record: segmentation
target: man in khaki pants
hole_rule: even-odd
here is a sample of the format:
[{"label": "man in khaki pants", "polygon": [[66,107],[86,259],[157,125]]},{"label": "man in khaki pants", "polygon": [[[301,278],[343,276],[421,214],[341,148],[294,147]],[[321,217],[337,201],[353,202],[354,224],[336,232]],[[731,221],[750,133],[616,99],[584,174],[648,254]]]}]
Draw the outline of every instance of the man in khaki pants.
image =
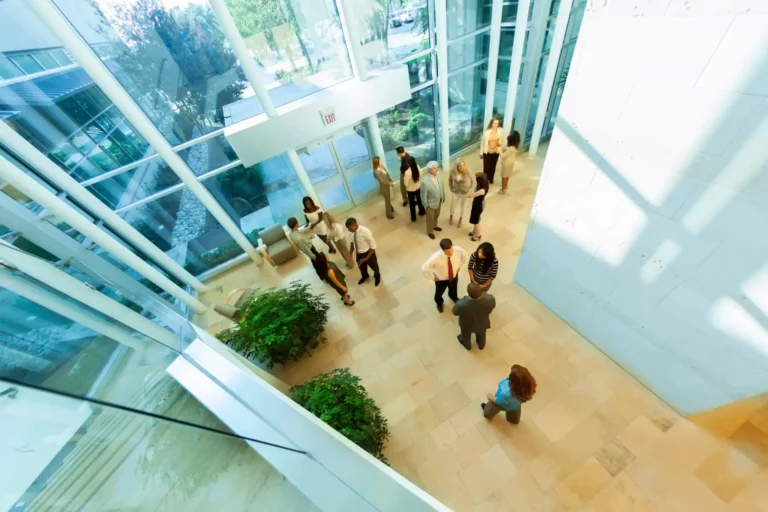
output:
[{"label": "man in khaki pants", "polygon": [[432,161],[427,164],[429,175],[424,178],[421,184],[420,191],[421,200],[426,210],[426,227],[428,236],[432,239],[436,239],[433,231],[442,231],[442,228],[438,227],[438,222],[441,209],[441,205],[445,202],[445,196],[444,185],[441,178],[438,175],[438,165],[436,161]]}]

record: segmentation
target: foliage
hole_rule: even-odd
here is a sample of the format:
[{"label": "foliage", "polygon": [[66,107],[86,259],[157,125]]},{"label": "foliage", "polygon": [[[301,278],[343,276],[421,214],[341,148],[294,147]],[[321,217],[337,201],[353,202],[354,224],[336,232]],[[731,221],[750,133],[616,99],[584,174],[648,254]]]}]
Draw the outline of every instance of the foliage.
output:
[{"label": "foliage", "polygon": [[384,445],[389,436],[388,425],[379,408],[360,383],[360,378],[350,373],[347,367],[316,375],[307,382],[291,388],[290,395],[293,400],[310,412],[369,453],[386,463],[387,461],[384,455]]},{"label": "foliage", "polygon": [[[236,241],[232,240],[224,244],[197,257],[188,252],[187,259],[183,265],[186,270],[194,275],[198,275],[217,266],[228,262],[241,255],[244,251]],[[246,235],[251,242],[255,244],[263,227],[259,227]]]},{"label": "foliage", "polygon": [[275,363],[280,364],[299,359],[311,348],[316,348],[324,339],[324,327],[327,322],[328,305],[323,295],[312,294],[309,290],[309,285],[294,281],[287,289],[269,289],[257,294],[244,305],[241,311],[239,326],[216,335],[220,340],[245,357],[257,359],[271,368]]}]

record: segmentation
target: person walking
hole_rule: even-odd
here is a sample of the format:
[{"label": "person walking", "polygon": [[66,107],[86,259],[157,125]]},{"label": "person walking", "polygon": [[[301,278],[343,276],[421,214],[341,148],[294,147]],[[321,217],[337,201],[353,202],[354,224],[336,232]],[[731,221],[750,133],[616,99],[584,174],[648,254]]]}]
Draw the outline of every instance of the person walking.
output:
[{"label": "person walking", "polygon": [[490,122],[482,137],[480,158],[483,160],[483,171],[488,178],[489,184],[493,184],[497,164],[502,147],[503,136],[503,132],[498,118],[494,117]]},{"label": "person walking", "polygon": [[468,295],[456,302],[452,310],[453,315],[459,317],[459,325],[461,332],[457,337],[458,340],[466,350],[471,350],[471,334],[475,334],[477,345],[480,350],[483,350],[486,344],[486,332],[490,327],[490,315],[496,305],[495,299],[492,295],[485,293],[481,287],[475,283],[469,283],[467,289]]},{"label": "person walking", "polygon": [[344,224],[352,235],[352,243],[350,246],[350,251],[356,253],[356,258],[361,274],[361,278],[357,284],[362,284],[369,278],[368,267],[372,269],[374,273],[375,286],[379,286],[381,279],[380,272],[376,254],[376,243],[370,230],[366,227],[359,225],[355,218],[349,217]]},{"label": "person walking", "polygon": [[489,185],[486,177],[484,173],[478,173],[476,176],[476,183],[475,190],[467,196],[472,199],[472,205],[470,215],[469,223],[473,225],[473,231],[469,233],[472,241],[479,241],[482,237],[480,222],[482,213],[484,208],[484,201],[489,189]]},{"label": "person walking", "polygon": [[317,252],[313,245],[312,241],[313,235],[309,235],[303,232],[299,231],[299,221],[294,217],[292,217],[287,220],[287,225],[291,231],[290,238],[296,248],[307,256],[312,262],[315,258]]},{"label": "person walking", "polygon": [[374,156],[372,161],[373,173],[374,177],[379,184],[381,192],[384,197],[385,207],[385,213],[388,219],[394,219],[394,209],[391,203],[391,191],[394,186],[394,183],[387,169],[381,162],[380,156]]},{"label": "person walking", "polygon": [[407,193],[407,186],[405,176],[406,171],[410,169],[412,172],[412,177],[415,177],[415,181],[417,181],[420,174],[419,166],[416,162],[415,158],[406,152],[403,146],[399,146],[395,149],[397,154],[401,160],[400,170],[401,174],[400,184],[400,188],[403,201],[402,206],[404,207],[409,204],[409,197]]},{"label": "person walking", "polygon": [[478,247],[476,251],[470,255],[468,269],[470,281],[479,285],[484,292],[488,292],[494,280],[496,279],[498,271],[498,260],[496,259],[495,252],[493,245],[487,242],[483,242]]},{"label": "person walking", "polygon": [[521,139],[519,132],[514,130],[507,136],[507,146],[501,154],[501,158],[502,162],[501,167],[502,185],[499,194],[506,194],[508,186],[509,180],[513,172],[517,154]]},{"label": "person walking", "polygon": [[462,227],[463,215],[466,210],[466,202],[468,193],[474,190],[475,183],[475,179],[463,158],[459,158],[455,166],[451,171],[449,178],[449,188],[451,192],[451,196],[449,225],[453,225],[454,217],[457,205],[459,208],[459,217],[457,227]]},{"label": "person walking", "polygon": [[519,424],[521,417],[522,404],[529,401],[535,394],[537,386],[536,381],[527,368],[519,365],[512,365],[508,377],[499,382],[496,393],[487,395],[488,402],[481,404],[485,419],[492,419],[503,409],[506,413],[507,421],[514,424]]},{"label": "person walking", "polygon": [[416,223],[416,210],[418,205],[418,215],[423,216],[426,214],[420,194],[420,189],[422,178],[421,171],[411,156],[414,166],[406,169],[403,175],[403,180],[407,194],[410,211],[411,221]]},{"label": "person walking", "polygon": [[341,224],[337,222],[335,218],[330,213],[326,212],[324,216],[329,236],[337,247],[339,252],[344,259],[346,263],[347,268],[350,269],[354,267],[354,263],[353,254],[350,249],[351,244],[352,244],[348,233]]},{"label": "person walking", "polygon": [[327,254],[320,252],[315,259],[313,264],[320,279],[326,281],[340,296],[343,302],[347,306],[351,306],[355,304],[351,299],[348,293],[348,288],[345,279],[345,275],[334,262],[330,261]]},{"label": "person walking", "polygon": [[313,199],[307,196],[302,199],[304,207],[304,214],[307,222],[306,227],[313,230],[316,235],[327,245],[331,254],[336,253],[336,250],[329,238],[327,228],[324,222],[324,211],[314,203]]},{"label": "person walking", "polygon": [[438,312],[443,313],[443,294],[447,288],[449,298],[455,302],[459,300],[457,291],[458,283],[458,277],[462,266],[467,264],[468,258],[466,251],[458,246],[454,246],[450,239],[445,238],[440,241],[440,250],[434,253],[422,266],[422,271],[426,279],[435,282],[435,293],[434,298]]},{"label": "person walking", "polygon": [[439,217],[442,205],[445,201],[445,194],[444,185],[440,176],[438,176],[438,164],[434,161],[428,162],[428,174],[421,183],[420,192],[421,200],[426,208],[426,230],[429,238],[435,239],[434,231],[442,231],[442,228],[438,227]]}]

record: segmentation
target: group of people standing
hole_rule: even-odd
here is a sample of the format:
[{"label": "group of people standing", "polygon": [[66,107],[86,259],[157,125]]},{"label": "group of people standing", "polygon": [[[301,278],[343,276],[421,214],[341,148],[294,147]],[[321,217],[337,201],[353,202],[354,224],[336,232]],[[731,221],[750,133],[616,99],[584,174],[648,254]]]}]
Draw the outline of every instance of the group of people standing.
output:
[{"label": "group of people standing", "polygon": [[[474,333],[478,349],[483,350],[486,344],[486,331],[491,327],[490,315],[497,303],[489,291],[498,273],[499,264],[492,244],[483,241],[471,255],[447,237],[439,241],[439,249],[426,260],[421,269],[426,279],[434,282],[434,298],[438,312],[443,313],[445,290],[454,304],[452,313],[458,317],[460,333],[456,338],[466,350],[471,350],[471,338]],[[310,259],[318,276],[335,290],[347,307],[355,304],[350,295],[344,272],[329,258],[328,254],[340,253],[350,270],[357,262],[361,275],[358,284],[362,284],[370,278],[368,269],[373,270],[375,286],[380,284],[381,276],[376,253],[376,242],[370,229],[359,224],[355,218],[348,218],[343,226],[329,213],[324,211],[309,197],[304,197],[303,202],[306,223],[302,227],[294,216],[287,220],[294,245]],[[473,174],[464,159],[459,158],[448,176],[448,187],[451,193],[449,224],[462,228],[469,201],[469,223],[474,227],[469,234],[471,241],[482,241],[481,219],[485,200],[494,181],[498,160],[502,161],[502,184],[499,194],[505,194],[513,171],[520,140],[519,132],[514,131],[504,138],[498,119],[493,118],[483,135],[480,156],[483,162],[483,171]],[[438,224],[442,206],[446,200],[445,185],[438,173],[438,162],[430,161],[423,172],[414,158],[401,145],[396,151],[401,160],[400,189],[404,207],[409,206],[411,222],[417,222],[417,215],[425,217],[427,236],[436,239],[434,232],[443,230]],[[514,364],[508,377],[500,382],[496,394],[488,394],[488,400],[481,405],[486,418],[490,419],[503,409],[507,412],[507,421],[519,423],[521,404],[532,397],[536,387],[535,378],[524,368]],[[373,174],[383,194],[386,218],[393,219],[396,213],[391,201],[394,182],[379,156],[372,160]],[[458,298],[459,276],[463,269],[467,270],[469,279],[466,296]],[[312,241],[315,235],[329,248],[327,254],[316,250]]]}]

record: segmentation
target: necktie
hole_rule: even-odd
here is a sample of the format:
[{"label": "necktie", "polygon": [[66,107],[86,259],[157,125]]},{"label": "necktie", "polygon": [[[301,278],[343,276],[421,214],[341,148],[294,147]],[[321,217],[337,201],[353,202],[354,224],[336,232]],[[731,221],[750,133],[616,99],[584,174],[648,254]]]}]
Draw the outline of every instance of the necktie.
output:
[{"label": "necktie", "polygon": [[453,275],[454,277],[453,271],[452,262],[450,257],[448,257],[448,280],[451,281],[453,280]]}]

